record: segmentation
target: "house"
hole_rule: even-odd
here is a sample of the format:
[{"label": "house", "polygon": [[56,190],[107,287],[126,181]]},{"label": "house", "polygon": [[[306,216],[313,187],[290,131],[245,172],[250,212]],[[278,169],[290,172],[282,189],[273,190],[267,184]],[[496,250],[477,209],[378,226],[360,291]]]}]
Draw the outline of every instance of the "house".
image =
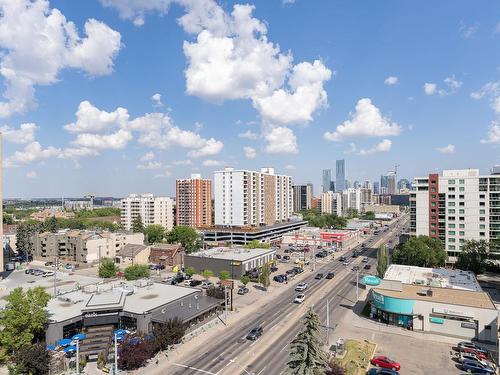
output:
[{"label": "house", "polygon": [[151,248],[149,259],[149,263],[160,264],[167,266],[183,266],[184,262],[185,249],[179,244],[153,244]]},{"label": "house", "polygon": [[126,244],[122,249],[117,252],[115,258],[115,262],[121,266],[126,267],[130,265],[141,264],[148,264],[149,260],[150,252],[151,247],[146,245],[136,244]]}]

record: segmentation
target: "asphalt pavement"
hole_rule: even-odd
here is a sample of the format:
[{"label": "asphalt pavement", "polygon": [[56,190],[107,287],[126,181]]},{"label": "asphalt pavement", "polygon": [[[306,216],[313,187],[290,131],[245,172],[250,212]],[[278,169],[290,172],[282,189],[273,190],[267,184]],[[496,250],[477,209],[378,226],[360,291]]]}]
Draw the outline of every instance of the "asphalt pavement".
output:
[{"label": "asphalt pavement", "polygon": [[[278,331],[292,319],[300,306],[293,303],[293,299],[297,293],[293,290],[287,290],[262,307],[260,313],[234,325],[227,328],[223,335],[203,348],[202,352],[196,353],[181,363],[174,363],[170,373],[177,375],[196,375],[205,374],[210,375],[239,374],[254,375],[279,374],[285,371],[288,354],[288,346],[302,326],[297,319],[291,327],[282,334],[272,333]],[[376,248],[394,238],[393,230],[399,223],[407,220],[407,216],[392,225],[389,230],[372,237],[371,248],[362,252],[355,262],[350,262],[349,266],[344,266],[337,259],[322,265],[318,264],[315,272],[301,282],[307,282],[306,300],[319,292],[319,298],[313,308],[319,313],[321,321],[325,324],[326,320],[326,302],[328,299],[330,310],[330,315],[333,315],[336,309],[354,305],[356,301],[345,298],[356,286],[356,272],[350,270],[353,264],[360,264],[360,278],[361,280],[364,263],[360,263],[361,257],[368,256],[373,272],[376,261]],[[263,336],[254,341],[247,340],[246,335],[253,328],[259,326],[263,327]],[[327,273],[332,271],[337,275],[331,280],[323,278],[319,280],[314,279],[316,273]],[[332,330],[335,322],[331,322]],[[265,346],[265,350],[257,350]]]}]

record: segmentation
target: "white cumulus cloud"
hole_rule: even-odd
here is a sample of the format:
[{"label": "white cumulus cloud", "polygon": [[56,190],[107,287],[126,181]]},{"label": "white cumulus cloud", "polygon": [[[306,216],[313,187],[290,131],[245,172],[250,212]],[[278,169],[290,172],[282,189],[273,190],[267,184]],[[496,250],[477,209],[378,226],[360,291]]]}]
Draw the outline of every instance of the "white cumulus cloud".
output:
[{"label": "white cumulus cloud", "polygon": [[359,137],[375,137],[396,136],[400,134],[401,128],[398,124],[385,117],[383,117],[379,109],[373,104],[369,98],[364,98],[359,100],[356,105],[355,112],[350,116],[351,118],[340,125],[339,124],[334,132],[324,132],[324,139],[331,141],[340,141],[348,138]]},{"label": "white cumulus cloud", "polygon": [[36,124],[32,123],[22,123],[18,129],[11,127],[7,125],[0,127],[0,131],[3,135],[3,138],[8,142],[18,144],[24,144],[36,141],[35,140],[35,133],[39,128]]},{"label": "white cumulus cloud", "polygon": [[424,86],[424,91],[426,95],[433,95],[436,93],[437,85],[438,84],[432,83],[425,83]]},{"label": "white cumulus cloud", "polygon": [[20,165],[29,164],[34,162],[51,158],[56,157],[61,154],[61,150],[53,147],[48,147],[44,149],[39,142],[34,141],[26,145],[22,151],[17,151],[12,155],[7,158],[4,162],[4,166],[8,168],[12,167],[16,167]]},{"label": "white cumulus cloud", "polygon": [[245,156],[248,159],[252,159],[256,157],[257,155],[256,150],[253,148],[248,146],[244,146],[243,148]]},{"label": "white cumulus cloud", "polygon": [[496,121],[492,121],[486,139],[482,139],[480,143],[487,144],[489,143],[494,144],[500,144],[500,123]]},{"label": "white cumulus cloud", "polygon": [[161,107],[163,104],[161,100],[161,94],[157,93],[153,94],[155,95],[152,95],[151,99],[154,103],[154,106],[157,107]]},{"label": "white cumulus cloud", "polygon": [[66,20],[65,16],[57,9],[51,9],[48,0],[0,0],[0,47],[2,51],[0,58],[0,74],[4,79],[6,88],[3,94],[6,101],[0,103],[0,116],[4,117],[27,110],[34,105],[35,85],[50,85],[57,82],[59,72],[64,69],[71,68],[80,70],[92,76],[106,75],[112,72],[113,62],[121,47],[121,35],[103,23],[94,19],[87,20],[84,26],[86,37],[80,37],[74,22]]},{"label": "white cumulus cloud", "polygon": [[89,134],[91,133],[78,134],[77,138],[71,142],[77,146],[92,149],[111,149],[116,150],[125,148],[129,141],[131,141],[133,137],[130,131],[120,129],[114,133],[108,134]]},{"label": "white cumulus cloud", "polygon": [[146,163],[144,163],[137,165],[137,168],[140,169],[151,170],[160,169],[163,165],[161,162],[157,161],[149,161]]},{"label": "white cumulus cloud", "polygon": [[259,138],[259,134],[251,131],[252,130],[247,130],[246,132],[240,133],[239,132],[238,137],[246,139],[255,140]]},{"label": "white cumulus cloud", "polygon": [[64,129],[72,133],[98,133],[106,131],[114,127],[120,127],[126,125],[129,119],[129,115],[127,109],[119,107],[115,110],[111,112],[107,112],[99,109],[93,105],[88,101],[82,101],[79,105],[76,115],[77,119],[76,122],[65,124]]},{"label": "white cumulus cloud", "polygon": [[225,163],[222,161],[210,159],[207,159],[202,162],[202,165],[206,167],[215,167],[223,165]]},{"label": "white cumulus cloud", "polygon": [[436,149],[437,151],[443,154],[451,154],[455,152],[455,145],[451,144],[446,145],[448,146],[438,147]]},{"label": "white cumulus cloud", "polygon": [[388,76],[384,81],[385,84],[389,86],[395,85],[398,84],[399,80],[398,77],[394,76]]},{"label": "white cumulus cloud", "polygon": [[379,143],[372,148],[368,149],[369,150],[361,149],[359,153],[359,154],[365,156],[365,155],[369,155],[381,152],[387,152],[391,149],[392,145],[392,141],[388,139],[384,139]]},{"label": "white cumulus cloud", "polygon": [[265,152],[272,154],[293,154],[298,153],[297,140],[295,135],[291,129],[286,127],[275,127],[265,134],[264,138],[267,143],[265,147]]}]

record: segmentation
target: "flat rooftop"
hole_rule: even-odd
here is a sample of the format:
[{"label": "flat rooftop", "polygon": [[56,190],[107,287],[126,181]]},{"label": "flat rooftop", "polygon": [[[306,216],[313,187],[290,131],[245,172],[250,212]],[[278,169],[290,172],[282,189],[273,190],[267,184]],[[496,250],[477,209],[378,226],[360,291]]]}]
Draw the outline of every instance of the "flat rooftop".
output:
[{"label": "flat rooftop", "polygon": [[252,249],[238,248],[217,247],[210,249],[193,253],[185,256],[204,258],[220,259],[227,260],[233,260],[244,261],[248,260],[267,254],[275,253],[276,252],[273,248],[268,249],[262,248]]},{"label": "flat rooftop", "polygon": [[374,290],[384,296],[397,298],[423,301],[441,303],[451,305],[455,305],[488,309],[496,310],[496,308],[488,293],[480,291],[476,291],[460,289],[452,289],[435,287],[431,288],[432,292],[432,296],[422,295],[422,289],[426,289],[419,285],[402,284],[402,291],[374,288]]},{"label": "flat rooftop", "polygon": [[[167,304],[192,294],[199,293],[198,289],[151,282],[144,280],[138,280],[134,282],[113,282],[92,286],[64,294],[50,300],[47,307],[50,322],[61,322],[81,315],[86,312],[113,309],[120,309],[124,311],[136,314],[142,314],[160,306]],[[100,288],[98,294],[96,288]]]},{"label": "flat rooftop", "polygon": [[482,291],[482,290],[473,272],[454,269],[438,268],[432,268],[409,266],[405,265],[391,264],[384,275],[384,279],[401,281],[404,284],[412,284],[420,286],[427,286],[461,290]]},{"label": "flat rooftop", "polygon": [[206,227],[202,227],[196,228],[203,232],[222,232],[245,233],[256,233],[278,229],[285,228],[289,226],[300,225],[306,226],[308,221],[297,219],[290,219],[292,220],[276,223],[271,225],[259,226],[218,226],[218,225]]}]

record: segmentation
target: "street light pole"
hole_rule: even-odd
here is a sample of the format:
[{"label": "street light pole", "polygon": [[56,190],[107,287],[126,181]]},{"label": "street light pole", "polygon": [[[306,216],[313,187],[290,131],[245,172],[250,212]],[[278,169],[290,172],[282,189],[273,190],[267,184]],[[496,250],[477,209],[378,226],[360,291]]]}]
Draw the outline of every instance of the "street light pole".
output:
[{"label": "street light pole", "polygon": [[114,374],[118,375],[118,370],[117,361],[118,357],[117,352],[117,335],[118,334],[114,333]]},{"label": "street light pole", "polygon": [[359,284],[359,267],[356,271],[356,302],[360,301],[359,300],[359,292],[358,288]]},{"label": "street light pole", "polygon": [[326,302],[326,324],[327,328],[326,337],[326,343],[328,347],[329,345],[329,336],[330,324],[329,307],[329,300],[327,297]]}]

